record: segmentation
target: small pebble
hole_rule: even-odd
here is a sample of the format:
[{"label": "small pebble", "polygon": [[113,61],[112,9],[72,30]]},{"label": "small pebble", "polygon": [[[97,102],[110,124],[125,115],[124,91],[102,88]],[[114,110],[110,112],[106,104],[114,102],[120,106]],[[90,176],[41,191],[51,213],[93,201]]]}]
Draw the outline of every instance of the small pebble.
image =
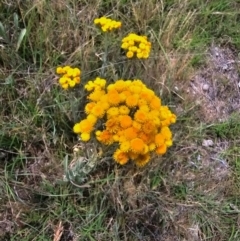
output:
[{"label": "small pebble", "polygon": [[203,140],[202,145],[202,146],[209,147],[214,145],[213,141],[209,139],[210,140]]},{"label": "small pebble", "polygon": [[209,85],[208,84],[204,84],[202,87],[203,90],[206,91],[209,89]]}]

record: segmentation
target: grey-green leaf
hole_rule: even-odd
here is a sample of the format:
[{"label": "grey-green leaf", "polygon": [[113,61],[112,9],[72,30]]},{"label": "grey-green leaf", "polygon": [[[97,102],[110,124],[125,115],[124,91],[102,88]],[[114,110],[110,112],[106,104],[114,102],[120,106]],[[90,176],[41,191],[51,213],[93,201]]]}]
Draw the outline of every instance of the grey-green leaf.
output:
[{"label": "grey-green leaf", "polygon": [[24,37],[25,36],[27,31],[25,27],[24,29],[22,29],[18,38],[16,49],[17,52],[20,47]]},{"label": "grey-green leaf", "polygon": [[1,37],[8,43],[9,43],[9,39],[8,38],[4,27],[2,23],[0,21],[0,37]]}]

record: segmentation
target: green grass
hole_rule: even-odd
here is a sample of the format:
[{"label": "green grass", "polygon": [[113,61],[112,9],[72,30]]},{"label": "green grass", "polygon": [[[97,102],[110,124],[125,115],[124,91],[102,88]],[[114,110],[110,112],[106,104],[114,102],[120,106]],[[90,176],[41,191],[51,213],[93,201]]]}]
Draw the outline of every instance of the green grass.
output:
[{"label": "green grass", "polygon": [[[74,0],[60,1],[10,1],[0,3],[0,158],[0,240],[51,240],[55,241],[92,240],[134,240],[188,240],[239,241],[240,175],[239,136],[240,132],[239,113],[229,113],[228,118],[221,121],[208,122],[202,117],[201,106],[191,95],[191,91],[187,92],[193,75],[208,67],[208,51],[211,45],[232,49],[234,54],[240,51],[239,23],[239,12],[240,2],[231,0],[191,1],[134,1],[116,0],[80,1]],[[66,64],[79,67],[82,71],[82,84],[100,75],[112,82],[120,78],[127,79],[140,78],[160,96],[164,105],[169,105],[171,109],[178,117],[177,123],[171,127],[174,137],[174,144],[163,157],[153,157],[150,164],[141,169],[133,165],[119,166],[110,158],[99,160],[95,168],[87,176],[86,182],[68,181],[63,177],[76,162],[73,150],[79,142],[72,130],[73,125],[85,115],[83,111],[85,93],[82,86],[67,92],[59,88],[55,71],[57,66]],[[147,35],[153,44],[151,58],[145,61],[128,61],[118,47],[120,39],[130,32],[135,32]],[[123,22],[122,30],[106,39],[93,24],[94,18],[108,15]],[[225,89],[229,98],[235,96],[233,84],[225,80]],[[82,151],[87,150],[100,151],[98,146],[86,145]],[[211,139],[215,145],[206,147],[202,146],[203,140]],[[108,42],[107,55],[107,63],[102,58],[106,41]],[[109,150],[102,148],[105,156],[110,157]]]}]

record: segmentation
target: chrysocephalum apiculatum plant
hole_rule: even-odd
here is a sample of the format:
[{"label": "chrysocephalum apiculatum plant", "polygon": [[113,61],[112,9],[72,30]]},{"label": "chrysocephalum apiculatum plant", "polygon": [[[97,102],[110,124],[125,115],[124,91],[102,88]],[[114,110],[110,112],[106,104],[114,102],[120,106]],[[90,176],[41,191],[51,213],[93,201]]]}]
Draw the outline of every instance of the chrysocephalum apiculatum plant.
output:
[{"label": "chrysocephalum apiculatum plant", "polygon": [[[115,161],[122,165],[132,161],[139,167],[143,167],[150,161],[152,152],[162,156],[172,144],[172,134],[169,126],[176,122],[176,116],[169,110],[168,106],[163,106],[160,99],[153,90],[149,89],[144,83],[144,81],[139,79],[127,80],[120,79],[110,84],[107,80],[97,76],[95,79],[87,82],[84,87],[87,92],[87,103],[85,107],[86,118],[81,120],[73,126],[73,131],[80,136],[81,142],[90,142],[94,139],[100,145],[113,146],[113,151],[112,156]],[[130,59],[132,58],[145,59],[149,58],[151,49],[151,45],[146,36],[141,36],[134,33],[131,33],[122,39],[121,48],[126,51],[126,57]],[[71,68],[69,65],[64,67],[58,67],[56,73],[62,76],[59,80],[60,85],[65,89],[71,88],[80,83],[80,77],[81,71],[77,68]],[[121,28],[122,23],[105,17],[94,19],[94,24],[100,27],[103,34]]]}]

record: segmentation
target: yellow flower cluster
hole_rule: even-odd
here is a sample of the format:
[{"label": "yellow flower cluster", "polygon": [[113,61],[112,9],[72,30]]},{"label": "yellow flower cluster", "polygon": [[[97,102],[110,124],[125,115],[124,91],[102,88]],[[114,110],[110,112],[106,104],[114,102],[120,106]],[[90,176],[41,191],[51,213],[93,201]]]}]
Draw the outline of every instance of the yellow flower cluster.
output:
[{"label": "yellow flower cluster", "polygon": [[122,49],[127,50],[126,56],[128,57],[126,58],[132,58],[135,56],[140,59],[144,58],[144,59],[148,58],[150,53],[151,47],[151,43],[148,41],[146,36],[140,36],[136,34],[132,33],[129,34],[129,35],[122,39],[122,43],[121,48],[124,48]]},{"label": "yellow flower cluster", "polygon": [[[138,166],[143,166],[149,162],[151,152],[155,152],[160,155],[164,154],[168,147],[172,146],[172,134],[168,126],[176,121],[176,116],[169,110],[167,106],[162,106],[160,98],[155,95],[154,91],[146,87],[141,80],[118,80],[113,84],[106,85],[106,79],[97,78],[93,81],[89,81],[84,87],[89,93],[88,97],[89,101],[85,107],[85,111],[87,115],[85,119],[76,124],[73,129],[75,133],[79,134],[83,141],[88,141],[91,136],[91,132],[95,130],[95,134],[98,141],[106,145],[110,145],[114,143],[117,147],[113,155],[116,162],[122,165],[126,164],[129,160],[133,160]],[[104,121],[104,129],[98,130],[97,127],[102,125],[96,125],[99,119]]]},{"label": "yellow flower cluster", "polygon": [[74,87],[75,85],[80,83],[80,76],[81,72],[79,68],[72,68],[69,66],[66,66],[62,67],[57,67],[56,72],[58,74],[63,76],[59,78],[59,83],[63,89],[68,89],[70,87]]},{"label": "yellow flower cluster", "polygon": [[116,21],[109,18],[103,17],[99,18],[96,18],[94,21],[95,26],[96,25],[100,25],[101,28],[103,32],[109,32],[116,29],[120,28],[122,24],[120,21]]}]

